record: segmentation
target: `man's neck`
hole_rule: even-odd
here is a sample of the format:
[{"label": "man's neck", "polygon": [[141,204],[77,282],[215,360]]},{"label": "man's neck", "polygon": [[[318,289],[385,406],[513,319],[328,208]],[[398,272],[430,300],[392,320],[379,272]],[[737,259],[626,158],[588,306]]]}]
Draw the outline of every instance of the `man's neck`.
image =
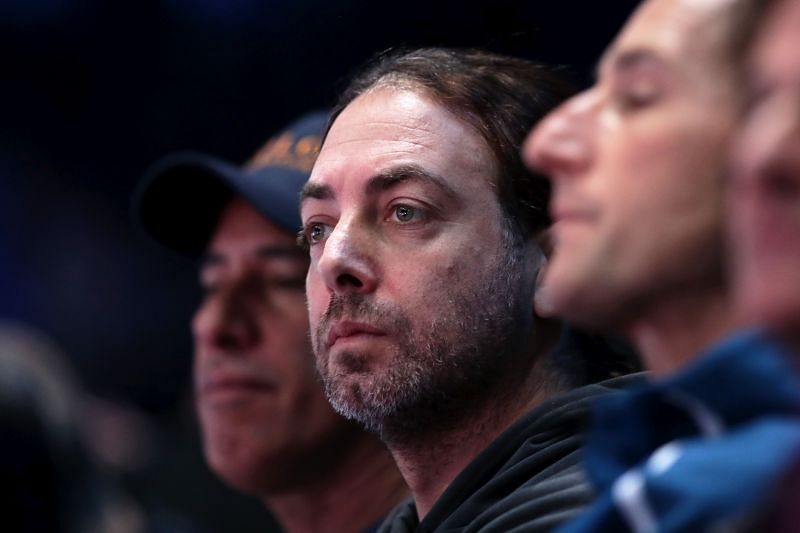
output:
[{"label": "man's neck", "polygon": [[413,495],[418,516],[421,522],[452,481],[490,444],[504,431],[523,415],[555,393],[544,384],[539,367],[546,365],[542,357],[537,357],[542,364],[536,365],[514,393],[507,391],[487,392],[487,400],[480,408],[473,410],[459,424],[450,424],[446,430],[435,429],[406,442],[386,442]]},{"label": "man's neck", "polygon": [[321,474],[314,483],[293,491],[276,494],[264,495],[263,500],[279,521],[284,531],[291,533],[359,532],[383,519],[391,509],[408,496],[408,490],[388,450],[377,437],[365,434],[336,467],[326,474]]},{"label": "man's neck", "polygon": [[684,291],[659,301],[627,328],[628,335],[640,353],[646,368],[659,378],[668,376],[688,365],[709,346],[735,329],[737,324],[730,299],[723,288],[705,288],[692,291]]}]

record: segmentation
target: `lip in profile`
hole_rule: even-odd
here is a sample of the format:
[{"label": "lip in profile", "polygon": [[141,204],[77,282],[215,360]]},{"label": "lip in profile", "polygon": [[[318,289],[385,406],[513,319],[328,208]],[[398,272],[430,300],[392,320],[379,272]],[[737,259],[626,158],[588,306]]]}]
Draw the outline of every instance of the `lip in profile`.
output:
[{"label": "lip in profile", "polygon": [[594,220],[597,215],[595,211],[591,209],[575,206],[554,204],[551,208],[550,213],[554,222],[588,222]]},{"label": "lip in profile", "polygon": [[562,242],[575,230],[582,234],[584,229],[591,229],[596,224],[598,217],[598,211],[585,206],[585,204],[552,202],[550,212],[552,223],[549,234],[553,248],[557,249]]},{"label": "lip in profile", "polygon": [[360,336],[371,336],[378,337],[387,335],[385,331],[365,323],[349,321],[341,321],[334,324],[329,330],[326,343],[328,348],[332,347],[338,340],[343,339],[354,338]]},{"label": "lip in profile", "polygon": [[247,375],[232,373],[217,373],[201,381],[200,385],[198,389],[199,396],[211,399],[245,395],[256,393],[273,393],[278,389],[277,384],[271,381]]}]

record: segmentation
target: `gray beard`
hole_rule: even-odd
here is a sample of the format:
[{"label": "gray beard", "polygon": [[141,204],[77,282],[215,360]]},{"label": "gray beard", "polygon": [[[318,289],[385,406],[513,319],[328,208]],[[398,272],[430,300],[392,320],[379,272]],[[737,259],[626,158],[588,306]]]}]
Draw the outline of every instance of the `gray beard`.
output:
[{"label": "gray beard", "polygon": [[[416,440],[432,431],[441,432],[460,426],[465,418],[491,402],[499,402],[516,391],[532,362],[526,346],[532,322],[531,297],[524,288],[532,285],[521,278],[530,270],[524,263],[525,244],[513,244],[506,234],[495,269],[481,274],[472,280],[440,280],[432,290],[442,296],[434,320],[427,324],[414,323],[402,308],[392,303],[370,301],[368,295],[349,293],[332,297],[329,307],[314,332],[314,346],[318,368],[328,400],[336,411],[345,417],[359,422],[387,442],[399,445]],[[348,352],[340,354],[341,366],[331,371],[324,343],[331,322],[342,317],[367,322],[391,334],[396,341],[388,358],[389,364],[379,371],[371,372],[369,354]],[[362,373],[361,380],[348,378]]]}]

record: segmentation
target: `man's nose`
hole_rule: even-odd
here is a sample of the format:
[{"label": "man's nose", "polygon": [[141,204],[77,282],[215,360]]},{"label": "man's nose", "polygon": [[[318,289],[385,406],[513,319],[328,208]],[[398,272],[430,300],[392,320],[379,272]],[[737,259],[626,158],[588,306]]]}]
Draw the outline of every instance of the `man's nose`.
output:
[{"label": "man's nose", "polygon": [[257,323],[253,302],[254,294],[248,292],[258,289],[246,283],[239,283],[220,288],[208,295],[194,316],[192,327],[196,343],[201,343],[211,348],[233,351],[243,350],[251,347],[259,341],[260,332]]},{"label": "man's nose", "polygon": [[523,158],[529,167],[544,173],[552,180],[556,180],[573,175],[583,170],[590,164],[592,156],[591,140],[594,126],[596,94],[590,90],[573,97],[544,118],[530,134],[523,147]]},{"label": "man's nose", "polygon": [[358,220],[339,222],[326,240],[323,251],[316,266],[326,285],[331,292],[340,294],[349,293],[368,293],[374,291],[377,283],[376,267],[373,242],[370,234]]}]

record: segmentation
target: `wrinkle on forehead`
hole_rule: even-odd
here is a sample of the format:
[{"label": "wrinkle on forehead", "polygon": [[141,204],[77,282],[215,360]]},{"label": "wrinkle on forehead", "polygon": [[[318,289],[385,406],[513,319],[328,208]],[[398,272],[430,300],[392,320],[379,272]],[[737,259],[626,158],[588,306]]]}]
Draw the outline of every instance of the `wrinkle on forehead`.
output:
[{"label": "wrinkle on forehead", "polygon": [[636,38],[658,43],[674,51],[693,48],[696,44],[703,45],[721,24],[717,21],[725,16],[725,10],[734,6],[734,0],[649,0],[643,4],[628,23],[620,38],[623,43],[626,39]]},{"label": "wrinkle on forehead", "polygon": [[[393,151],[390,150],[385,153],[389,154],[393,153],[402,154],[411,153],[417,151],[414,149],[420,149],[433,150],[434,148],[433,143],[418,142],[416,141],[405,139],[396,139],[389,141],[384,141],[408,146],[407,149],[398,148]],[[347,146],[353,144],[358,144],[375,140],[375,137],[366,134],[364,137],[343,140],[335,143],[337,147]]]},{"label": "wrinkle on forehead", "polygon": [[391,86],[379,86],[364,93],[351,102],[335,121],[322,148],[319,161],[349,160],[353,155],[336,156],[339,148],[351,146],[351,150],[360,143],[367,145],[383,143],[382,156],[387,158],[393,155],[414,155],[426,152],[439,152],[446,145],[458,147],[452,154],[457,153],[462,162],[472,168],[485,166],[488,160],[493,173],[495,166],[494,159],[482,136],[472,126],[426,95],[424,91]]},{"label": "wrinkle on forehead", "polygon": [[[348,111],[357,107],[365,117],[359,121],[362,128],[366,126],[363,135],[350,138],[345,142],[373,141],[377,139],[386,141],[405,142],[420,146],[432,150],[435,133],[434,105],[419,106],[421,100],[431,104],[429,100],[414,92],[393,88],[383,88],[373,89],[359,96],[343,111],[337,121],[343,118],[348,118]],[[388,109],[384,106],[369,104],[375,100],[381,99],[387,92],[391,94],[392,109]],[[348,129],[348,135],[353,136],[352,129]]]},{"label": "wrinkle on forehead", "polygon": [[734,8],[735,0],[647,0],[639,8],[627,23],[604,58],[604,62],[628,49],[640,49],[652,51],[676,67],[706,77],[709,69],[724,69],[730,67],[723,62],[729,30],[728,25],[733,14],[725,11]]}]

